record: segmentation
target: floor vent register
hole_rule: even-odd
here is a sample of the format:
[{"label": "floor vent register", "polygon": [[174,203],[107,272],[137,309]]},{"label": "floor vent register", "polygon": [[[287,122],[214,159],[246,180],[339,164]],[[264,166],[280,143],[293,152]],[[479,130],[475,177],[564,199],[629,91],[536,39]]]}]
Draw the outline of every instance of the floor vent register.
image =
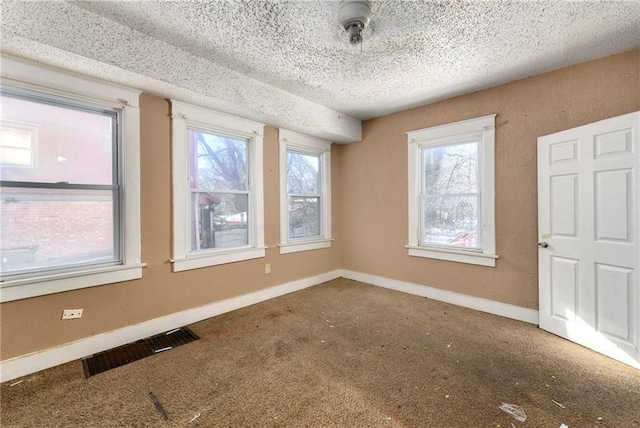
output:
[{"label": "floor vent register", "polygon": [[186,327],[182,327],[144,339],[93,355],[82,360],[85,377],[87,378],[95,375],[127,364],[158,353],[164,352],[199,339],[198,336]]}]

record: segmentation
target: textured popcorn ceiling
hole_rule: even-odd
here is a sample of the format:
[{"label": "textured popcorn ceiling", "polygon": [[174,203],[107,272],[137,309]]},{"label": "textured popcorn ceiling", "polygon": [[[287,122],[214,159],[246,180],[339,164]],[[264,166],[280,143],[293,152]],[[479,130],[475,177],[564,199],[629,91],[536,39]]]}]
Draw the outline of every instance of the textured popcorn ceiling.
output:
[{"label": "textured popcorn ceiling", "polygon": [[640,46],[640,2],[584,1],[454,1],[444,2],[385,0],[372,0],[373,18],[365,33],[362,49],[349,45],[347,35],[336,22],[338,2],[312,0],[306,1],[215,0],[211,1],[32,2],[2,1],[2,50],[13,55],[87,73],[162,95],[193,102],[275,125],[346,143],[360,139],[360,121],[626,50]]}]

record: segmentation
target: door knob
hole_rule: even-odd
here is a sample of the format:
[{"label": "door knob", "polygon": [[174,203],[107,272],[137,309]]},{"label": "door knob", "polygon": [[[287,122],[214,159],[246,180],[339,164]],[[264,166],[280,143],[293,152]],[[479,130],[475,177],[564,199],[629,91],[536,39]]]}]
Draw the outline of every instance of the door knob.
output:
[{"label": "door knob", "polygon": [[542,241],[537,244],[538,246],[538,247],[542,248],[546,248],[550,245],[547,242],[543,241]]}]

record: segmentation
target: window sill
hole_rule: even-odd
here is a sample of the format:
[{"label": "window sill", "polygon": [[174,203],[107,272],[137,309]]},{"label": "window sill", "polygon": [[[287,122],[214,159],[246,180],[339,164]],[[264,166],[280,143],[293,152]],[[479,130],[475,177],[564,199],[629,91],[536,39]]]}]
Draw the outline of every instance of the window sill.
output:
[{"label": "window sill", "polygon": [[0,293],[0,302],[6,302],[79,289],[137,279],[142,278],[142,268],[147,265],[144,263],[133,263],[133,264],[113,266],[69,272],[9,280],[3,281]]},{"label": "window sill", "polygon": [[265,257],[265,251],[266,247],[251,247],[247,248],[224,250],[189,255],[185,257],[171,260],[173,264],[173,271],[177,272],[207,267],[247,260],[252,259]]},{"label": "window sill", "polygon": [[411,246],[407,245],[408,252],[409,256],[412,256],[442,260],[483,266],[494,267],[499,255],[486,253],[451,250],[438,248]]},{"label": "window sill", "polygon": [[294,242],[282,243],[279,245],[280,249],[280,254],[287,254],[297,252],[313,250],[325,248],[330,248],[331,246],[332,239],[321,239],[311,241],[307,240],[299,242]]}]

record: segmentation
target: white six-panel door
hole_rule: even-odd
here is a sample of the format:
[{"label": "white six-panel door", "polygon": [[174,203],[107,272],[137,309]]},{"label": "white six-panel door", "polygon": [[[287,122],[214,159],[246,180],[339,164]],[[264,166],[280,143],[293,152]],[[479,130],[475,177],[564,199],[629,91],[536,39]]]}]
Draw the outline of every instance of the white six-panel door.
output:
[{"label": "white six-panel door", "polygon": [[640,266],[639,240],[640,236],[639,209],[640,196],[639,173],[639,152],[640,112],[636,112],[538,138],[539,315],[541,328],[602,353],[627,364],[640,368],[640,290],[638,270]]}]

